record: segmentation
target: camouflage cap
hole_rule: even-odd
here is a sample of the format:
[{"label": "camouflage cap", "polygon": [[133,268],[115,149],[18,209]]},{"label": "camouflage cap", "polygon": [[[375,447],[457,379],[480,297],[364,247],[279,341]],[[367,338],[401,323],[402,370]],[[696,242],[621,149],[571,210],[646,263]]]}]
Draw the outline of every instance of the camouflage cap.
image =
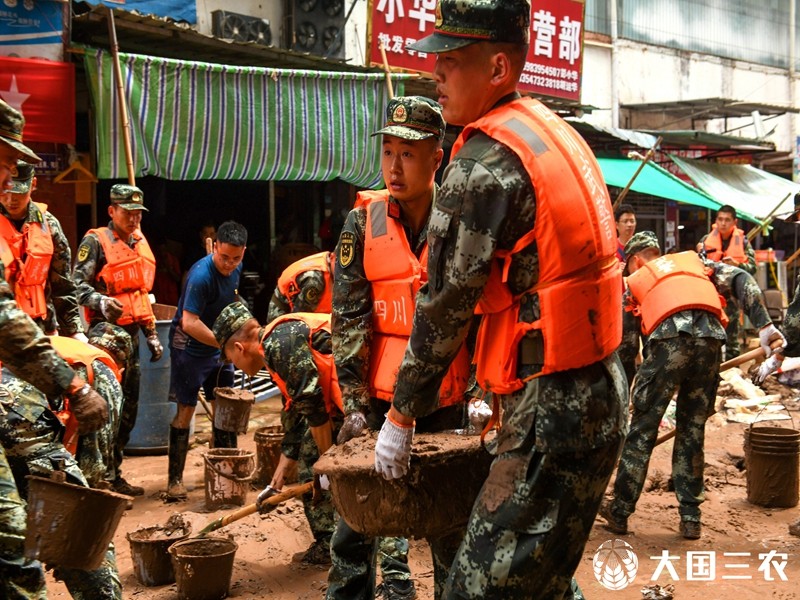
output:
[{"label": "camouflage cap", "polygon": [[436,19],[433,33],[407,46],[411,50],[429,53],[441,53],[450,51],[481,41],[528,44],[530,37],[530,25],[531,5],[530,0],[439,0],[436,9]]},{"label": "camouflage cap", "polygon": [[248,321],[254,318],[246,305],[240,302],[234,302],[225,307],[216,319],[212,327],[212,331],[220,347],[223,360],[227,360],[224,348],[229,339]]},{"label": "camouflage cap", "polygon": [[23,155],[26,160],[36,163],[43,160],[21,142],[24,140],[22,134],[25,120],[21,112],[12,107],[0,98],[0,140],[13,148]]},{"label": "camouflage cap", "polygon": [[642,231],[633,235],[629,241],[625,244],[624,252],[627,259],[629,259],[636,254],[650,248],[656,248],[660,250],[660,245],[657,237],[655,233],[651,231]]},{"label": "camouflage cap", "polygon": [[16,194],[24,194],[30,191],[32,182],[35,172],[33,165],[20,160],[12,171],[12,187],[7,191]]},{"label": "camouflage cap", "polygon": [[421,140],[436,137],[440,142],[444,137],[446,124],[442,115],[442,108],[440,104],[430,99],[420,96],[410,96],[406,97],[396,97],[389,101],[386,108],[386,125],[371,135],[388,135],[410,140]]},{"label": "camouflage cap", "polygon": [[99,322],[87,332],[88,343],[107,352],[116,362],[120,368],[126,367],[133,354],[133,341],[130,335],[121,327],[108,322]]},{"label": "camouflage cap", "polygon": [[138,187],[127,184],[114,184],[110,191],[110,201],[112,205],[120,207],[127,210],[141,210],[148,211],[143,204],[143,193]]}]

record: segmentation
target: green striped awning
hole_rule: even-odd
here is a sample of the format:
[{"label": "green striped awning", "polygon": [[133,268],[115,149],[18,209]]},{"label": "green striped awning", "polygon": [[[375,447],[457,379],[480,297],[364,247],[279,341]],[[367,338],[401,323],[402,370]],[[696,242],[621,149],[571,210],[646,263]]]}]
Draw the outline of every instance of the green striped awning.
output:
[{"label": "green striped awning", "polygon": [[[119,53],[129,117],[135,177],[149,175],[174,180],[236,180],[323,181],[338,178],[360,187],[375,187],[381,183],[379,139],[369,135],[383,126],[384,108],[389,98],[383,73],[321,72],[221,65]],[[127,172],[122,132],[115,95],[112,56],[106,51],[86,47],[85,65],[96,115],[97,167],[99,179],[127,178]]]}]

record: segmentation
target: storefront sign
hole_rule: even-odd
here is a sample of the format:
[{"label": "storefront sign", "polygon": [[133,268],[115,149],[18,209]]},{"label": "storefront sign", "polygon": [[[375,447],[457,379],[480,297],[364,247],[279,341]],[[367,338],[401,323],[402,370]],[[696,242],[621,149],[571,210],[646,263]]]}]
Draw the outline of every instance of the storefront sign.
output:
[{"label": "storefront sign", "polygon": [[38,0],[34,1],[23,1],[5,2],[0,5],[0,55],[55,60],[63,60],[63,18],[64,10],[69,10],[69,4],[60,1]]}]

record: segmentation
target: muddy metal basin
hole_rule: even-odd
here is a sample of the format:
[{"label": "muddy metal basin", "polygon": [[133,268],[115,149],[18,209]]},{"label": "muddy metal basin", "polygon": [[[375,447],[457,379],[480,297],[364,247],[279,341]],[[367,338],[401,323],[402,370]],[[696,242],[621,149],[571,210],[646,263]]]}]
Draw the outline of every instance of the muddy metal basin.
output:
[{"label": "muddy metal basin", "polygon": [[451,433],[417,434],[414,438],[409,474],[405,477],[390,481],[383,479],[374,469],[374,448],[377,434],[371,433],[365,436],[353,439],[342,445],[332,447],[315,465],[315,472],[329,476],[334,505],[341,516],[354,530],[369,536],[398,536],[433,539],[454,532],[466,525],[474,501],[487,475],[493,457],[481,447],[479,436],[468,436]]}]

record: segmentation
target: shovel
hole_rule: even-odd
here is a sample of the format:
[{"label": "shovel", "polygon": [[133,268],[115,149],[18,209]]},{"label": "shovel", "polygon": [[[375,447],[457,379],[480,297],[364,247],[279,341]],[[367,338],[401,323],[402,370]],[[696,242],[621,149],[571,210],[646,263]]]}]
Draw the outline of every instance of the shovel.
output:
[{"label": "shovel", "polygon": [[[229,514],[221,517],[206,525],[194,538],[201,538],[212,532],[224,527],[233,522],[241,519],[258,511],[258,507],[257,503],[252,503]],[[300,496],[314,490],[314,482],[310,481],[301,485],[287,489],[267,498],[262,504],[274,506],[292,498]]]},{"label": "shovel", "polygon": [[[751,360],[753,360],[765,357],[765,351],[760,347],[733,358],[721,364],[719,370],[721,372],[740,365]],[[655,446],[659,445],[675,437],[676,433],[676,428],[675,428],[658,437],[656,441]]]}]

